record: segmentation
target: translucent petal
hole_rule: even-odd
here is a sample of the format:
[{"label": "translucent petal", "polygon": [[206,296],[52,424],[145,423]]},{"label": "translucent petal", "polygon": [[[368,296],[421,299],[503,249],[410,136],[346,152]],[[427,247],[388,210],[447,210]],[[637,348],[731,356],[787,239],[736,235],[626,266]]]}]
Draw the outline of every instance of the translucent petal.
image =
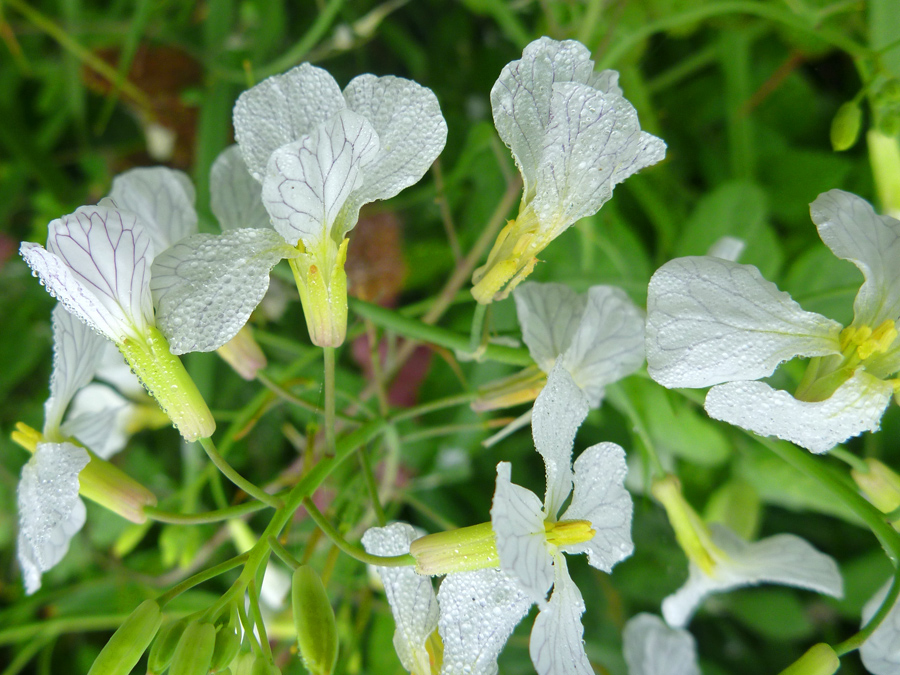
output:
[{"label": "translucent petal", "polygon": [[666,145],[661,139],[641,131],[634,107],[624,97],[603,93],[583,84],[567,82],[553,84],[550,105],[550,122],[546,130],[540,161],[536,174],[535,211],[542,225],[552,229],[554,236],[579,219],[594,214],[612,196],[613,188],[631,175],[664,159]]},{"label": "translucent petal", "polygon": [[709,577],[694,564],[690,565],[688,581],[683,587],[663,601],[662,610],[664,618],[672,627],[682,627],[687,624],[697,607],[707,595],[740,587],[771,583],[802,588],[841,598],[843,591],[842,579],[836,563],[831,557],[820,552],[804,540],[794,535],[782,534],[751,543],[745,541],[723,526],[714,523],[710,526],[713,542],[725,553],[725,558],[716,561],[715,576]]},{"label": "translucent petal", "polygon": [[380,149],[377,156],[365,169],[363,182],[348,198],[348,222],[356,223],[359,207],[365,203],[392,197],[405,188],[419,181],[440,153],[446,142],[447,128],[436,97],[431,90],[410,80],[391,76],[379,77],[369,74],[364,74],[353,79],[343,92],[348,108],[366,118],[375,130],[380,141]]},{"label": "translucent petal", "polygon": [[142,333],[154,321],[149,289],[149,266],[153,256],[152,242],[149,235],[133,213],[100,206],[83,206],[73,213],[50,223],[47,250],[28,242],[23,243],[19,251],[51,294],[58,298],[70,312],[96,330],[115,342],[121,342],[128,336]]},{"label": "translucent petal", "polygon": [[106,348],[103,354],[100,365],[97,371],[95,378],[114,387],[119,392],[133,400],[137,400],[143,397],[149,398],[143,385],[132,370],[117,347],[106,341]]},{"label": "translucent petal", "polygon": [[[863,644],[860,648],[860,656],[866,669],[874,675],[896,675],[900,670],[900,601],[894,603],[892,608],[879,626]],[[867,624],[881,606],[889,591],[891,584],[890,579],[865,605],[862,612],[862,625]]]},{"label": "translucent petal", "polygon": [[88,452],[70,443],[39,443],[35,453],[23,468],[18,490],[19,529],[18,542],[18,556],[25,580],[26,593],[30,594],[39,589],[41,574],[56,565],[67,552],[70,539],[84,525],[85,509],[79,495],[78,473],[90,462]]},{"label": "translucent petal", "polygon": [[262,202],[262,188],[260,183],[251,176],[238,146],[234,145],[221,152],[213,164],[210,179],[210,206],[222,230],[246,228],[271,228],[269,217]]},{"label": "translucent petal", "polygon": [[95,383],[83,387],[73,399],[69,414],[62,428],[65,435],[75,438],[103,459],[107,459],[124,448],[130,435],[128,428],[131,417],[134,411],[134,406],[110,387]]},{"label": "translucent petal", "polygon": [[564,557],[558,554],[555,558],[555,578],[552,596],[546,607],[542,609],[535,620],[531,635],[529,649],[532,661],[538,675],[593,675],[594,671],[589,662],[583,644],[583,626],[580,620],[585,608],[581,593],[569,575]]},{"label": "translucent petal", "polygon": [[512,631],[529,610],[533,602],[520,588],[518,582],[497,568],[449,574],[441,584],[437,595],[440,606],[439,632],[443,642],[443,664],[440,675],[494,675],[498,672],[497,659]]},{"label": "translucent petal", "polygon": [[[431,673],[425,642],[438,625],[439,608],[430,577],[420,576],[410,567],[377,567],[396,625],[393,643],[401,663],[409,672]],[[371,554],[382,556],[391,556],[409,553],[410,543],[420,536],[412,526],[405,523],[393,523],[383,527],[369,528],[362,538],[363,547]]]},{"label": "translucent petal", "polygon": [[312,132],[315,127],[346,106],[338,84],[325,70],[304,63],[283,74],[272,76],[241,94],[234,107],[233,118],[236,138],[251,175],[259,182],[263,182],[270,156],[279,148]]},{"label": "translucent petal", "polygon": [[115,177],[108,197],[116,207],[136,213],[153,241],[153,250],[158,253],[184,238],[197,232],[198,220],[195,208],[196,194],[189,177],[183,172],[163,167],[149,167],[132,169]]},{"label": "translucent petal", "polygon": [[268,287],[270,269],[292,251],[272,229],[249,229],[229,230],[222,235],[196,234],[182,241],[159,255],[154,262],[151,288],[157,309],[157,324],[169,342],[172,353],[181,354],[193,351],[210,351],[218,348],[235,336],[263,297]]},{"label": "translucent petal", "polygon": [[588,447],[575,462],[574,492],[572,502],[560,520],[588,520],[597,533],[589,542],[564,547],[566,553],[587,553],[589,563],[594,567],[609,573],[614,565],[630,555],[634,548],[631,533],[633,506],[631,497],[624,485],[627,468],[625,454],[621,447],[613,443],[603,443]]},{"label": "translucent petal", "polygon": [[878,216],[867,201],[851,193],[834,189],[820,195],[811,205],[811,215],[825,244],[840,258],[853,262],[863,273],[865,280],[858,293],[854,305],[855,314],[854,325],[868,325],[874,329],[887,319],[897,321],[900,316],[900,229],[900,221],[888,216]]},{"label": "translucent petal", "polygon": [[365,118],[348,110],[343,110],[298,141],[280,148],[271,157],[263,187],[263,201],[271,217],[274,228],[293,246],[301,239],[309,249],[329,235],[338,243],[355,222],[345,221],[342,211],[351,192],[363,183],[363,169],[378,156],[379,140],[373,128]]},{"label": "translucent petal", "polygon": [[497,482],[491,510],[491,522],[496,538],[496,543],[501,569],[516,579],[534,601],[544,605],[547,592],[553,582],[553,559],[548,551],[544,518],[540,501],[536,495],[527,489],[512,483],[510,477],[510,463],[501,461],[497,467]]},{"label": "translucent petal", "polygon": [[645,318],[643,313],[621,289],[608,286],[594,286],[587,291],[587,302],[580,324],[563,356],[563,365],[571,374],[575,382],[586,394],[590,407],[599,407],[606,386],[636,371],[644,362],[644,336]]},{"label": "translucent petal", "polygon": [[550,101],[553,84],[560,82],[590,83],[608,87],[615,86],[615,78],[594,73],[590,53],[584,45],[574,40],[559,42],[545,36],[527,45],[520,60],[513,61],[505,66],[491,91],[491,101],[495,126],[501,138],[511,150],[524,179],[525,194],[528,199],[534,192],[538,167],[541,160],[543,137],[550,122]]},{"label": "translucent petal", "polygon": [[698,664],[695,639],[687,630],[670,627],[656,615],[641,613],[629,620],[623,631],[623,649],[629,675],[701,675]]},{"label": "translucent petal", "polygon": [[737,262],[746,247],[746,242],[742,239],[730,236],[723,236],[714,242],[707,252],[708,256],[714,257],[733,262]]},{"label": "translucent petal", "polygon": [[556,518],[563,503],[571,492],[572,480],[572,449],[577,430],[588,414],[588,400],[559,360],[548,376],[547,384],[538,396],[533,408],[532,423],[532,432],[536,450],[544,458],[547,481],[544,505],[546,515],[551,519]]},{"label": "translucent petal", "polygon": [[44,436],[52,439],[57,433],[67,407],[75,394],[93,378],[103,358],[108,341],[93,331],[84,323],[68,312],[62,305],[58,304],[54,309],[52,315],[52,324],[54,343],[53,369],[50,380],[50,395],[45,404]]},{"label": "translucent petal", "polygon": [[827,399],[819,402],[798,401],[787,392],[774,389],[762,382],[734,382],[716,386],[709,391],[705,404],[706,411],[712,417],[754,432],[762,436],[775,436],[793,442],[815,453],[824,453],[839,443],[867,431],[877,431],[881,418],[893,394],[892,386],[860,369]]},{"label": "translucent petal", "polygon": [[573,336],[579,325],[587,299],[564,284],[527,282],[517,287],[513,292],[519,322],[522,329],[523,338],[533,359],[543,371],[549,373],[558,358],[569,346]]},{"label": "translucent petal", "polygon": [[763,278],[755,267],[706,256],[678,258],[663,265],[652,277],[648,288],[647,347],[648,371],[653,379],[667,387],[703,387],[734,380],[752,380],[770,375],[779,363],[797,356],[821,356],[839,353],[840,324],[817,314],[805,311],[785,293]]}]

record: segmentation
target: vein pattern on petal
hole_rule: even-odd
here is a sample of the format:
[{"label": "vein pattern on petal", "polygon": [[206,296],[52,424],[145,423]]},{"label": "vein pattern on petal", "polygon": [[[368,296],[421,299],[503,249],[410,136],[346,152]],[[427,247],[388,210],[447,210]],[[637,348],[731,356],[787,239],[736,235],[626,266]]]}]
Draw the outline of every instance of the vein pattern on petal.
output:
[{"label": "vein pattern on petal", "polygon": [[696,644],[692,635],[685,630],[669,627],[656,615],[641,613],[629,620],[623,631],[623,649],[629,675],[700,675],[696,652]]},{"label": "vein pattern on petal", "polygon": [[262,184],[251,176],[238,146],[232,145],[221,153],[216,159],[211,169],[210,184],[210,204],[212,212],[216,217],[222,230],[246,228],[271,228],[269,216],[262,202]]},{"label": "vein pattern on petal", "polygon": [[522,329],[523,338],[533,359],[544,372],[549,373],[559,356],[568,348],[579,325],[587,301],[586,297],[580,295],[564,284],[526,282],[517,287],[513,292],[519,322]]}]

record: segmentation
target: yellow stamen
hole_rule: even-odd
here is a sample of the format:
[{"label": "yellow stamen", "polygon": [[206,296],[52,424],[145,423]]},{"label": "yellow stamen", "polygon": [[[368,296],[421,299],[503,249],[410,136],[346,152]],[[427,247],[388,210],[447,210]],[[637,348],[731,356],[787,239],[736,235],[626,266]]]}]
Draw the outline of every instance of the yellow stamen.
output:
[{"label": "yellow stamen", "polygon": [[557,548],[586,542],[591,540],[596,534],[596,530],[592,528],[591,522],[584,520],[564,520],[556,522],[545,522],[545,530],[548,543],[553,544]]},{"label": "yellow stamen", "polygon": [[870,336],[857,350],[860,357],[865,360],[874,354],[885,353],[890,347],[898,336],[898,332],[892,320],[886,320],[873,331]]},{"label": "yellow stamen", "polygon": [[42,434],[29,426],[21,422],[17,422],[15,426],[15,431],[12,432],[11,437],[13,441],[24,449],[33,454],[36,450],[36,445],[44,440]]}]

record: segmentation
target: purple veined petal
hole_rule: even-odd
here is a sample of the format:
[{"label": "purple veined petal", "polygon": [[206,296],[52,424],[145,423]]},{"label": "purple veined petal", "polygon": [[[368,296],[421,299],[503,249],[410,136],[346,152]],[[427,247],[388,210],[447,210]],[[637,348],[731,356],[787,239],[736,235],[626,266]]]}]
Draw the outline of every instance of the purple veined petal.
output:
[{"label": "purple veined petal", "polygon": [[233,145],[224,150],[216,159],[211,169],[210,182],[210,196],[211,208],[223,231],[244,228],[271,228],[269,216],[262,202],[262,184],[251,176],[238,146]]},{"label": "purple veined petal", "polygon": [[706,412],[712,417],[754,432],[762,436],[775,436],[792,442],[818,454],[825,453],[836,445],[866,431],[876,431],[893,394],[893,386],[860,369],[826,400],[815,402],[799,401],[787,392],[774,389],[764,382],[731,382],[713,387],[707,395],[705,405]]},{"label": "purple veined petal", "polygon": [[629,620],[623,631],[623,649],[629,675],[701,675],[696,654],[696,644],[692,635],[686,630],[670,627],[656,615],[641,613]]},{"label": "purple veined petal", "polygon": [[344,99],[336,82],[328,72],[304,62],[283,74],[270,77],[240,95],[235,105],[233,117],[236,138],[249,171],[258,182],[263,182],[270,157],[278,148],[296,141],[346,106]]},{"label": "purple veined petal", "polygon": [[753,380],[770,375],[780,363],[798,356],[822,356],[840,353],[840,324],[817,314],[804,311],[790,296],[762,277],[757,268],[707,256],[679,258],[668,262],[658,269],[651,279],[648,290],[646,335],[648,372],[654,380],[667,387],[703,387],[736,380]]},{"label": "purple veined petal", "polygon": [[272,154],[263,186],[263,202],[272,219],[273,226],[289,244],[294,245],[301,240],[307,248],[319,246],[328,236],[338,243],[357,222],[346,219],[345,203],[353,191],[362,185],[365,167],[376,159],[379,149],[379,139],[371,124],[362,116],[345,108],[299,140],[282,147]]},{"label": "purple veined petal", "polygon": [[519,322],[522,329],[523,338],[533,359],[544,372],[549,373],[558,358],[569,346],[582,318],[587,299],[564,284],[526,282],[517,287],[513,292]]}]

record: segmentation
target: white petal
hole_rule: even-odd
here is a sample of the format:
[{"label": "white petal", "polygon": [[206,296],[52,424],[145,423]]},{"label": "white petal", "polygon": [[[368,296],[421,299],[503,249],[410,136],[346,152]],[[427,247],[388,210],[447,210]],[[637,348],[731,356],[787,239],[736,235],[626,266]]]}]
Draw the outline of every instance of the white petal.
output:
[{"label": "white petal", "polygon": [[629,675],[701,675],[698,665],[695,640],[687,630],[668,627],[657,615],[641,613],[629,620],[623,631],[623,649]]},{"label": "white petal", "polygon": [[571,491],[572,481],[572,449],[577,430],[588,414],[588,402],[586,397],[559,360],[548,376],[547,383],[537,398],[533,408],[532,432],[536,450],[544,458],[547,482],[544,504],[546,515],[553,520],[558,516],[559,510]]},{"label": "white petal", "polygon": [[23,243],[20,252],[51,294],[58,298],[70,312],[96,330],[115,342],[121,342],[128,336],[142,333],[154,321],[149,289],[149,267],[153,254],[150,237],[133,213],[100,206],[86,206],[50,223],[47,250],[28,242]]},{"label": "white petal", "polygon": [[763,278],[756,267],[734,263],[717,258],[700,256],[675,259],[662,266],[652,277],[648,288],[647,349],[648,371],[653,379],[667,387],[703,387],[734,380],[752,380],[770,375],[779,363],[797,356],[820,356],[839,353],[840,324],[817,314],[805,311],[785,293]]},{"label": "white petal", "polygon": [[505,66],[491,91],[491,100],[494,122],[500,136],[510,149],[523,176],[526,197],[533,193],[542,150],[543,137],[550,121],[550,101],[552,85],[557,82],[576,82],[606,86],[615,86],[614,78],[593,72],[594,65],[590,58],[590,52],[581,43],[571,40],[559,42],[545,36],[527,45],[520,60],[513,61]]},{"label": "white petal", "polygon": [[222,230],[246,228],[271,228],[268,214],[263,206],[261,184],[251,176],[238,146],[233,144],[218,156],[212,166],[210,178],[210,204],[212,212],[216,217]]},{"label": "white petal", "polygon": [[157,324],[169,342],[171,351],[176,354],[217,349],[235,336],[264,296],[269,284],[270,269],[292,251],[273,230],[248,228],[228,231],[222,235],[196,234],[168,249],[153,262],[151,288],[157,309]]},{"label": "white petal", "polygon": [[586,297],[576,293],[565,284],[525,282],[513,291],[519,323],[522,329],[523,338],[533,359],[543,371],[549,373],[559,356],[568,348],[580,322],[587,301]]},{"label": "white petal", "polygon": [[[533,602],[520,588],[518,582],[498,569],[494,568],[448,575],[441,584],[437,595],[440,606],[439,632],[443,642],[443,663],[440,675],[495,675],[498,671],[497,658],[513,630],[528,611]],[[429,673],[429,668],[417,672]]]},{"label": "white petal", "polygon": [[713,541],[726,555],[725,559],[716,561],[715,576],[710,578],[695,565],[691,563],[687,584],[663,601],[662,610],[666,620],[672,627],[683,627],[690,619],[699,604],[710,593],[727,591],[735,588],[770,583],[798,587],[837,597],[843,594],[842,580],[836,563],[831,557],[820,552],[804,540],[794,535],[780,534],[756,542],[748,543],[723,526],[714,523],[710,527]]},{"label": "white petal", "polygon": [[581,593],[569,575],[564,557],[558,554],[555,559],[556,570],[553,594],[547,606],[542,609],[535,620],[531,635],[529,649],[532,661],[538,675],[593,675],[594,671],[589,662],[583,644],[583,626],[580,620],[585,608]]},{"label": "white petal", "polygon": [[[439,608],[430,577],[417,575],[412,567],[377,567],[395,620],[396,627],[393,643],[401,663],[410,672],[430,672],[429,657],[425,647],[425,642],[438,625]],[[410,543],[420,536],[412,526],[405,523],[393,523],[384,527],[369,528],[362,538],[363,547],[371,554],[383,556],[401,555],[409,553]]]},{"label": "white petal", "polygon": [[234,107],[233,118],[236,138],[251,175],[259,182],[263,181],[270,156],[275,150],[308,134],[318,125],[346,106],[336,81],[325,70],[304,63],[283,74],[270,77],[240,95]]},{"label": "white petal", "polygon": [[66,436],[74,437],[102,459],[107,459],[123,449],[129,437],[128,428],[135,406],[110,387],[95,383],[83,387],[74,398],[66,421],[62,428]]},{"label": "white petal", "polygon": [[[900,601],[894,603],[892,608],[879,626],[863,644],[860,648],[860,656],[866,669],[874,675],[897,675],[900,671]],[[881,606],[889,591],[891,584],[890,579],[866,604],[862,612],[862,625],[867,624]]]},{"label": "white petal", "polygon": [[343,93],[349,109],[365,117],[375,130],[380,141],[380,150],[376,158],[365,168],[363,184],[350,195],[347,207],[350,211],[348,218],[355,223],[360,205],[377,200],[390,198],[405,188],[419,181],[440,153],[446,142],[447,128],[436,97],[431,90],[410,80],[391,76],[382,77],[366,74],[354,78],[345,89]]},{"label": "white petal", "polygon": [[90,461],[87,451],[70,443],[39,443],[35,453],[23,468],[18,490],[19,527],[18,544],[18,555],[25,579],[26,592],[30,594],[39,589],[41,574],[56,565],[67,552],[70,539],[84,525],[85,509],[79,496],[78,474]]},{"label": "white petal", "polygon": [[633,174],[664,159],[666,145],[661,139],[641,131],[634,107],[624,97],[600,92],[583,83],[553,83],[550,107],[550,123],[547,128],[537,175],[536,194],[533,205],[541,224],[556,233],[583,217],[594,214],[612,196],[613,188]]},{"label": "white petal", "polygon": [[775,436],[793,442],[815,453],[824,453],[843,441],[867,431],[877,431],[881,418],[893,394],[892,386],[860,369],[827,399],[819,402],[798,401],[787,392],[774,389],[762,382],[733,382],[713,387],[708,393],[705,404],[706,411],[712,417],[754,432],[762,436]]},{"label": "white petal", "polygon": [[746,247],[746,242],[742,239],[726,235],[715,241],[710,247],[707,253],[708,256],[714,257],[733,262],[737,262]]},{"label": "white petal", "polygon": [[45,404],[45,414],[44,433],[45,437],[53,437],[58,430],[68,405],[77,391],[86,385],[94,376],[103,358],[108,341],[93,331],[84,323],[68,312],[63,305],[59,304],[54,309],[52,315],[52,324],[54,343],[54,356],[50,384],[50,395]]},{"label": "white petal", "polygon": [[345,233],[355,225],[355,212],[352,222],[345,219],[343,209],[350,194],[363,183],[363,169],[376,158],[379,150],[379,139],[373,128],[365,118],[348,110],[342,110],[299,141],[283,146],[272,154],[263,186],[263,201],[272,219],[273,226],[289,244],[295,245],[299,239],[309,248],[329,235],[339,243]]},{"label": "white petal", "polygon": [[900,229],[900,221],[890,217],[877,215],[867,201],[851,193],[834,189],[820,195],[811,205],[811,215],[825,244],[840,258],[853,262],[862,272],[865,278],[854,303],[855,316],[854,325],[868,325],[874,329],[887,319],[897,321],[900,316]]},{"label": "white petal", "polygon": [[633,506],[631,497],[624,485],[627,468],[625,454],[621,447],[613,443],[601,443],[588,448],[579,456],[574,465],[575,472],[573,500],[560,520],[588,520],[597,534],[588,542],[564,547],[566,553],[587,553],[589,563],[594,567],[609,573],[613,566],[630,555],[634,548],[631,532]]},{"label": "white petal", "polygon": [[553,559],[548,551],[544,518],[540,501],[536,495],[527,489],[512,483],[510,477],[510,463],[501,461],[497,467],[497,482],[491,510],[491,522],[496,538],[496,544],[502,570],[516,579],[535,603],[544,604],[547,592],[553,582]]},{"label": "white petal", "polygon": [[571,374],[575,382],[586,394],[591,407],[599,407],[606,386],[636,371],[644,362],[644,336],[645,318],[643,313],[621,289],[608,286],[595,286],[588,289],[586,306],[580,324],[563,356],[563,365]]},{"label": "white petal", "polygon": [[198,222],[195,206],[196,196],[194,188],[188,176],[183,172],[163,167],[134,168],[114,178],[109,197],[116,207],[136,213],[152,238],[154,252],[160,252],[184,238],[197,232]]}]

